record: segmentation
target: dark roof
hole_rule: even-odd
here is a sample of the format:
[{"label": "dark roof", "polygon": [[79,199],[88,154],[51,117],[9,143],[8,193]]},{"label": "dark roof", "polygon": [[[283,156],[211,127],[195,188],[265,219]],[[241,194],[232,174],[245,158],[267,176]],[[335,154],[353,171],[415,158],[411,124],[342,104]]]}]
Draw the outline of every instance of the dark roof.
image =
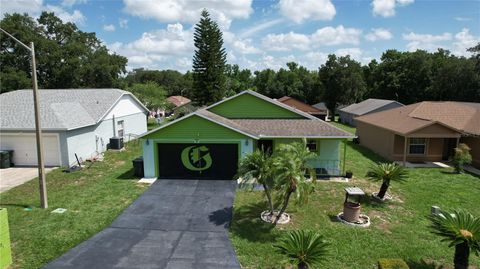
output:
[{"label": "dark roof", "polygon": [[319,103],[312,105],[314,107],[321,110],[327,110],[327,108],[325,102],[319,102]]},{"label": "dark roof", "polygon": [[[95,124],[103,118],[106,114],[123,95],[132,95],[129,92],[118,89],[41,89],[39,92],[39,99],[42,129],[55,130],[69,130],[91,125]],[[33,98],[32,90],[19,90],[0,94],[0,129],[24,130],[35,129]],[[137,100],[142,107],[147,111],[147,109]]]},{"label": "dark roof", "polygon": [[389,129],[402,134],[406,134],[435,123],[439,123],[450,128],[463,133],[476,135],[480,135],[480,103],[453,102],[449,101],[441,102],[436,102],[427,101],[379,112],[370,114],[356,118],[357,121],[363,122]]},{"label": "dark roof", "polygon": [[395,103],[399,105],[399,106],[403,106],[404,105],[394,100],[374,99],[368,99],[359,103],[353,104],[340,109],[340,111],[348,113],[355,115],[363,115],[382,107],[391,104],[391,103]]}]

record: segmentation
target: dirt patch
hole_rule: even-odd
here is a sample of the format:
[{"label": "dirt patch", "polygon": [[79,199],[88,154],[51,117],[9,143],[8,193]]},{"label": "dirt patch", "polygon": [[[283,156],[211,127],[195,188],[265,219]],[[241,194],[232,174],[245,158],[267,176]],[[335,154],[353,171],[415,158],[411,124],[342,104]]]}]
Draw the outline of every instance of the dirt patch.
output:
[{"label": "dirt patch", "polygon": [[125,164],[125,161],[124,160],[120,160],[115,162],[115,166],[118,166],[116,167],[121,166]]},{"label": "dirt patch", "polygon": [[380,230],[384,231],[386,233],[391,234],[390,227],[390,221],[384,212],[379,211],[375,210],[370,210],[367,215],[369,216],[371,220],[374,224],[373,226]]}]

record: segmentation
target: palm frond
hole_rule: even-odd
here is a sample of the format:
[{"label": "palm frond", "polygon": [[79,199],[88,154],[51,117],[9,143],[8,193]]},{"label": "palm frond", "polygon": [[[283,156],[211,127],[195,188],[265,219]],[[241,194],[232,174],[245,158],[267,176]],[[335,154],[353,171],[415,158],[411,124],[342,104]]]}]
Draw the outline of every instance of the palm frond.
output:
[{"label": "palm frond", "polygon": [[328,255],[328,248],[329,244],[325,241],[323,236],[316,232],[307,230],[299,230],[295,231],[289,231],[280,241],[275,247],[279,253],[286,255],[290,262],[297,264],[297,265],[303,263],[310,267],[316,266],[322,263]]},{"label": "palm frond", "polygon": [[369,170],[366,176],[373,180],[381,181],[389,183],[391,181],[400,181],[405,180],[407,176],[407,172],[404,167],[398,165],[394,163],[380,163],[372,166]]}]

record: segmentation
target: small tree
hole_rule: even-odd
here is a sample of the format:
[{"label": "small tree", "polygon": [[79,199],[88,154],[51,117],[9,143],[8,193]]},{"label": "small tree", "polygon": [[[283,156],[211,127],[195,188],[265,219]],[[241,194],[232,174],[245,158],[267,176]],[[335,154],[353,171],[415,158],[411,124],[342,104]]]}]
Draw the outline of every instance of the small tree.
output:
[{"label": "small tree", "polygon": [[274,209],[271,193],[271,189],[273,186],[272,171],[273,173],[272,164],[272,160],[270,157],[270,153],[266,152],[262,149],[258,149],[253,152],[247,155],[241,159],[239,166],[237,175],[242,178],[242,182],[247,182],[253,179],[263,186],[266,197],[269,205],[270,215],[273,215]]},{"label": "small tree", "polygon": [[381,163],[371,167],[367,175],[370,179],[382,181],[382,184],[380,190],[377,195],[378,198],[383,199],[389,187],[391,181],[400,181],[405,179],[407,174],[405,169],[401,166],[399,166],[394,163]]},{"label": "small tree", "polygon": [[480,250],[480,218],[476,217],[469,213],[464,211],[459,210],[453,212],[453,214],[443,211],[437,215],[432,215],[428,217],[430,219],[431,223],[430,227],[433,233],[443,237],[442,241],[450,241],[449,247],[455,246],[454,263],[456,269],[467,269],[469,264],[469,259],[470,251],[473,251],[478,257]]},{"label": "small tree", "polygon": [[307,181],[306,183],[305,173],[308,165],[307,164],[309,160],[315,156],[315,154],[309,151],[304,142],[303,143],[297,142],[289,144],[281,144],[275,153],[274,162],[276,178],[276,182],[275,184],[279,190],[283,193],[282,198],[281,208],[274,223],[276,224],[286,209],[289,203],[291,195],[294,193],[299,201],[306,201],[306,197],[310,193],[312,189]]},{"label": "small tree", "polygon": [[327,248],[329,245],[320,234],[313,231],[300,230],[298,231],[289,231],[280,241],[276,246],[278,252],[287,256],[291,262],[298,266],[299,269],[305,269],[317,266],[323,262],[324,258],[328,255]]},{"label": "small tree", "polygon": [[455,147],[455,151],[453,159],[452,157],[452,162],[456,172],[458,173],[462,173],[463,171],[463,166],[472,162],[472,157],[470,153],[469,153],[471,149],[465,144],[464,143],[460,143],[456,149]]}]

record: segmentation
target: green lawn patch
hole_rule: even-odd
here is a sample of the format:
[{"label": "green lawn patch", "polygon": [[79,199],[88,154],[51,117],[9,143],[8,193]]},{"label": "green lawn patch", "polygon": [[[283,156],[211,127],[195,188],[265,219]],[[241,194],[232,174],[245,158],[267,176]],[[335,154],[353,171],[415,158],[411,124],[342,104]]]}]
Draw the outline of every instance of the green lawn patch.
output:
[{"label": "green lawn patch", "polygon": [[[49,209],[39,209],[38,178],[1,194],[0,206],[8,209],[10,231],[12,243],[13,259],[13,268],[37,268],[47,263],[105,228],[129,205],[145,190],[147,186],[135,183],[138,179],[133,176],[132,164],[131,160],[141,155],[141,144],[135,141],[126,144],[126,150],[119,152],[106,152],[104,161],[93,163],[90,167],[70,174],[62,172],[61,167],[47,174],[47,184]],[[62,214],[49,213],[56,208],[67,208],[66,212]],[[33,205],[33,211],[25,211],[24,206]]]},{"label": "green lawn patch", "polygon": [[[365,176],[370,164],[384,160],[372,152],[351,142],[347,142],[347,155],[346,168],[354,173],[354,178],[349,183],[327,182],[316,182],[316,191],[310,198],[309,204],[303,207],[297,207],[293,201],[286,211],[292,215],[292,222],[286,225],[280,225],[275,228],[259,219],[260,212],[267,208],[262,192],[241,190],[237,192],[234,207],[234,215],[230,231],[230,235],[241,265],[246,268],[277,268],[285,266],[285,258],[275,252],[273,245],[283,233],[284,230],[307,229],[318,231],[330,241],[330,256],[323,268],[376,268],[381,258],[396,258],[405,260],[411,268],[436,268],[439,264],[453,269],[453,257],[454,249],[448,247],[448,243],[440,242],[440,238],[430,233],[428,228],[429,222],[426,218],[433,204],[447,210],[463,208],[475,215],[480,215],[480,177],[469,174],[452,174],[453,169],[407,169],[409,174],[406,182],[392,182],[388,192],[395,199],[387,204],[378,204],[365,196],[362,202],[362,211],[371,218],[372,224],[369,228],[355,228],[347,226],[336,221],[336,215],[341,212],[344,199],[344,188],[348,186],[358,186],[369,194],[379,191],[380,183],[367,180]],[[472,254],[470,260],[472,265],[480,267],[480,259]]]}]

